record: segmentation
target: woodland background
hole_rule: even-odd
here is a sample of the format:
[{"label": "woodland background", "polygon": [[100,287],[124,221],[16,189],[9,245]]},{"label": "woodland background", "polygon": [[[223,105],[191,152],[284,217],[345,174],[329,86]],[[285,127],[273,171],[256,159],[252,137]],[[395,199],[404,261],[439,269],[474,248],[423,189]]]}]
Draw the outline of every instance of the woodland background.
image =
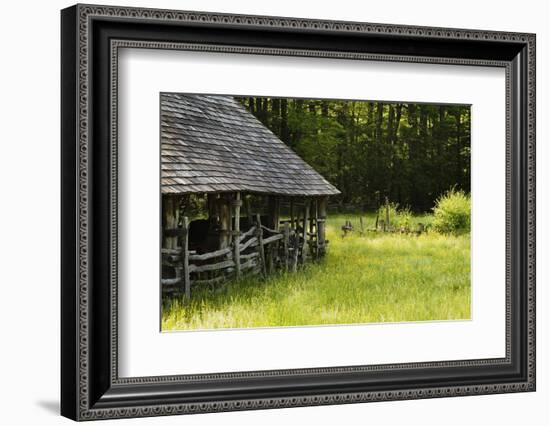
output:
[{"label": "woodland background", "polygon": [[239,101],[249,109],[259,120],[343,193],[336,199],[340,210],[365,210],[374,209],[384,202],[385,198],[418,212],[430,211],[439,196],[452,187],[470,193],[470,136],[471,114],[469,105],[444,105],[384,102],[274,98],[258,97],[238,97]]}]

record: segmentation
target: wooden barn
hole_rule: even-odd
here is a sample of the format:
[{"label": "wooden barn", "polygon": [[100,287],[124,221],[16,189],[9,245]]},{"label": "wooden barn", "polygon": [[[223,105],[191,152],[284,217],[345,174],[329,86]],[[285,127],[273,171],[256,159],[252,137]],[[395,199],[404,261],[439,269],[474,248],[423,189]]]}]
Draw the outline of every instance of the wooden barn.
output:
[{"label": "wooden barn", "polygon": [[[200,285],[212,285],[246,274],[268,274],[278,269],[294,270],[309,260],[323,257],[326,251],[325,225],[328,197],[340,192],[297,155],[236,100],[229,96],[175,94],[163,93],[161,97],[161,178],[162,200],[162,292],[181,292],[190,297],[191,289]],[[190,221],[193,206],[202,201],[202,217]]]}]

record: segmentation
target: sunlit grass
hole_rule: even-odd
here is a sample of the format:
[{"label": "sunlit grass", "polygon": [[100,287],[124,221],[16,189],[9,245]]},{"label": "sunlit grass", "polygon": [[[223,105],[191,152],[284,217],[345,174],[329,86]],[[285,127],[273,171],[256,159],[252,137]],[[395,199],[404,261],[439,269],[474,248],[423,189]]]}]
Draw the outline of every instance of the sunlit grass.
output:
[{"label": "sunlit grass", "polygon": [[[330,241],[328,254],[323,261],[309,265],[295,273],[276,274],[264,280],[253,277],[225,284],[216,292],[195,289],[190,303],[176,297],[163,302],[162,327],[163,331],[178,330],[224,328],[296,326],[310,325],[469,319],[471,299],[470,282],[470,235],[446,236],[431,232],[419,236],[394,233],[377,233],[365,231],[374,225],[374,216],[370,216],[364,221],[365,233],[362,237],[355,231],[343,238],[340,228],[347,219],[352,221],[355,229],[359,229],[358,215],[331,215],[327,224],[327,237]],[[430,223],[431,216],[414,218],[416,222]]]}]

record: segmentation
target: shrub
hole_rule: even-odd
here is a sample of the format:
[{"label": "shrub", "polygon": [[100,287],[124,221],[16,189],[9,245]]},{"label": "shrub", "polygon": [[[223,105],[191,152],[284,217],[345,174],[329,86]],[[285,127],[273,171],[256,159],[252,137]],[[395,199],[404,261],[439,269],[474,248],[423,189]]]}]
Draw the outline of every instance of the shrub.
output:
[{"label": "shrub", "polygon": [[386,221],[386,208],[388,211],[390,221],[390,225],[392,229],[402,230],[408,232],[412,230],[413,226],[413,215],[409,207],[400,207],[398,203],[390,202],[386,207],[386,204],[380,206],[378,211],[379,221]]},{"label": "shrub", "polygon": [[394,220],[395,222],[395,228],[401,231],[410,232],[413,228],[413,215],[410,209],[407,207],[401,209],[397,211],[397,214]]},{"label": "shrub", "polygon": [[434,216],[433,227],[438,232],[446,234],[454,234],[456,235],[470,232],[471,208],[471,203],[470,196],[463,191],[452,188],[440,197],[439,197],[434,208]]},{"label": "shrub", "polygon": [[386,221],[386,208],[388,211],[389,218],[390,220],[390,224],[393,226],[397,215],[398,205],[399,204],[391,202],[386,205],[387,204],[383,204],[379,207],[378,212],[379,221]]}]

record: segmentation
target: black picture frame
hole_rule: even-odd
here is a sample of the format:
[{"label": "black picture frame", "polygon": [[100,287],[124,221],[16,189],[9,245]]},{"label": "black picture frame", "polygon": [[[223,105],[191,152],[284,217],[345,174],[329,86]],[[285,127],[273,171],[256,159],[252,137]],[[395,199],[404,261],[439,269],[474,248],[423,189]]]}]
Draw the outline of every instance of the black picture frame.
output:
[{"label": "black picture frame", "polygon": [[[75,420],[82,420],[255,409],[529,391],[535,391],[535,34],[345,22],[87,5],[76,5],[61,11],[61,113],[62,271],[61,296],[61,414]],[[116,51],[121,46],[173,49],[194,45],[197,49],[276,55],[294,54],[302,56],[495,66],[506,68],[507,138],[507,227],[506,231],[507,329],[506,354],[505,358],[368,366],[330,366],[318,369],[284,370],[186,376],[119,378],[117,373],[116,200]]]}]

